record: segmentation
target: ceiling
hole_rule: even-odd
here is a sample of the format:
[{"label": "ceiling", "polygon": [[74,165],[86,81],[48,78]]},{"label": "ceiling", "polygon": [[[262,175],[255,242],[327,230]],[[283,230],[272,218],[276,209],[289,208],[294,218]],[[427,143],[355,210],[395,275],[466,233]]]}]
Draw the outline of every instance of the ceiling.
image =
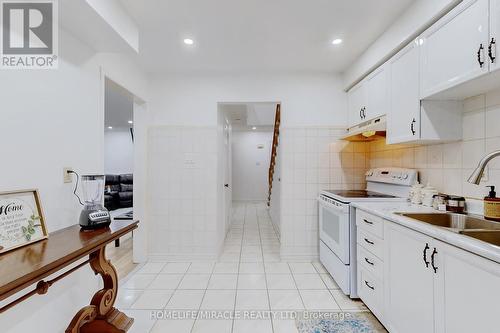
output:
[{"label": "ceiling", "polygon": [[134,126],[127,121],[133,121],[133,106],[134,96],[124,88],[109,79],[105,79],[105,124],[107,131],[109,126],[113,127],[113,129],[126,128],[130,128]]},{"label": "ceiling", "polygon": [[277,103],[219,103],[219,110],[222,111],[227,120],[235,131],[253,131],[254,129],[258,131],[271,131],[274,127],[274,120]]},{"label": "ceiling", "polygon": [[[139,61],[148,73],[231,73],[328,72],[343,72],[371,43],[375,41],[414,0],[209,0],[120,0],[140,28],[140,48]],[[345,43],[335,46],[330,43],[334,38],[342,38]],[[183,43],[184,38],[194,39],[194,45],[188,46]]]}]

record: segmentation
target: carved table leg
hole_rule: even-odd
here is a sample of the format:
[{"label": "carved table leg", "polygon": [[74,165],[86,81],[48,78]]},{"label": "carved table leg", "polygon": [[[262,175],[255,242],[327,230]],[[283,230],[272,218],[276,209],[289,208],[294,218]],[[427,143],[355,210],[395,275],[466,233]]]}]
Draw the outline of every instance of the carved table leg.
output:
[{"label": "carved table leg", "polygon": [[90,264],[95,274],[101,275],[105,286],[95,294],[92,299],[90,305],[83,308],[76,314],[66,330],[66,333],[122,333],[127,332],[132,325],[133,319],[128,317],[123,313],[113,307],[117,296],[118,288],[118,280],[116,271],[110,262],[105,257],[105,246],[90,254]]}]

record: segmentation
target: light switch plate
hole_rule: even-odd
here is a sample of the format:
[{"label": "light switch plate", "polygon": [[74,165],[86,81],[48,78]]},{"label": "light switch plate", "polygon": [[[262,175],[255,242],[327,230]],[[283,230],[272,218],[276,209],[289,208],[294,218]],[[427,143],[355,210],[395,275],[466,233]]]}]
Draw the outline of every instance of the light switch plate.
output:
[{"label": "light switch plate", "polygon": [[68,172],[72,170],[72,168],[70,167],[63,167],[63,182],[66,183],[72,183],[72,178],[70,173]]}]

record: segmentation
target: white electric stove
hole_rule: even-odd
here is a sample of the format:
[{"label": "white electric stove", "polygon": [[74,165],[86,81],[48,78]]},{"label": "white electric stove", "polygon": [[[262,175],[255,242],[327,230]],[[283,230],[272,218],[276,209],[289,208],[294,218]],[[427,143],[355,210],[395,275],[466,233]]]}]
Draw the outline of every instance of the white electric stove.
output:
[{"label": "white electric stove", "polygon": [[369,170],[366,174],[367,190],[330,190],[322,191],[318,199],[319,205],[320,260],[344,293],[352,298],[358,298],[356,279],[356,223],[355,210],[350,206],[351,202],[367,201],[371,202],[406,201],[411,187],[418,178],[417,170],[398,168],[377,168]]}]

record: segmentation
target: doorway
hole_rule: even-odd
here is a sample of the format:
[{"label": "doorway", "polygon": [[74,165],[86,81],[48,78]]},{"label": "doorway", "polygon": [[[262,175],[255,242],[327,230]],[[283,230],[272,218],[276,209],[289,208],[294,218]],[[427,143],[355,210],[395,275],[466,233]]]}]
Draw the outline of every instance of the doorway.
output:
[{"label": "doorway", "polygon": [[218,119],[222,135],[219,141],[220,153],[220,179],[224,183],[223,191],[220,195],[221,201],[221,211],[225,234],[227,235],[235,221],[240,222],[245,207],[259,207],[263,214],[269,216],[268,201],[270,197],[271,171],[271,158],[273,151],[273,143],[276,115],[279,103],[275,102],[254,102],[250,103],[218,103]]},{"label": "doorway", "polygon": [[[134,185],[134,95],[117,83],[106,77],[104,84],[104,148],[105,200],[104,205],[109,211],[112,218],[116,223],[133,219]],[[133,233],[116,240],[114,244],[108,246],[108,255],[117,269],[120,278],[126,275],[136,267],[133,263]]]}]

